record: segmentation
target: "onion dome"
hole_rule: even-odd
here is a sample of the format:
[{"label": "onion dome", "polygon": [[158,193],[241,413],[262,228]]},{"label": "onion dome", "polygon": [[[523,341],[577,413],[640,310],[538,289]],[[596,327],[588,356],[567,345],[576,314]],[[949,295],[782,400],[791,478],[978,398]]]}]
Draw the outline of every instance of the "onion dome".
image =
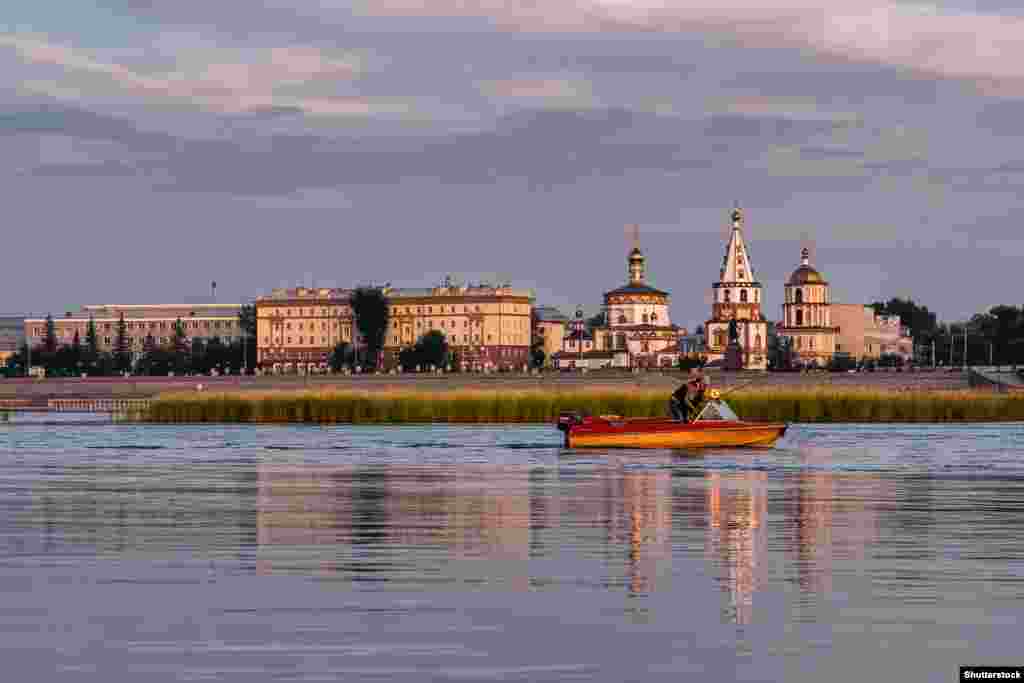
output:
[{"label": "onion dome", "polygon": [[788,282],[789,285],[827,284],[825,278],[814,268],[809,263],[809,250],[805,247],[801,253],[801,264],[791,275]]}]

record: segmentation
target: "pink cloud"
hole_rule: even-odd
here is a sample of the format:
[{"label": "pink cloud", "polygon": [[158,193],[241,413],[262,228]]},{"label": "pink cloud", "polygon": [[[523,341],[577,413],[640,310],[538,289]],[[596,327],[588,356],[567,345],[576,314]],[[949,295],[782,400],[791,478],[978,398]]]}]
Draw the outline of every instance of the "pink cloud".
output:
[{"label": "pink cloud", "polygon": [[[153,75],[141,74],[113,61],[104,61],[76,48],[54,44],[37,38],[13,35],[0,35],[0,47],[12,48],[24,62],[62,67],[71,82],[75,73],[85,73],[104,77],[123,90],[142,96],[186,100],[217,111],[233,113],[273,108],[290,107],[313,113],[341,115],[374,112],[375,104],[367,99],[298,95],[281,93],[281,87],[313,83],[329,85],[332,81],[356,79],[360,72],[359,61],[353,58],[339,59],[327,56],[314,49],[301,47],[278,47],[263,51],[253,62],[229,61],[208,63],[195,69],[186,69]],[[51,92],[69,91],[58,82],[47,86]],[[394,104],[385,109],[395,110]]]},{"label": "pink cloud", "polygon": [[704,7],[680,0],[553,0],[542,4],[524,0],[483,0],[475,3],[447,0],[374,0],[363,8],[368,13],[390,15],[471,16],[484,18],[507,30],[542,32],[575,31],[591,32],[640,31],[682,32],[705,31],[736,37],[744,44],[760,46],[786,46],[809,50],[824,56],[902,67],[934,76],[974,81],[992,94],[1024,94],[1024,77],[1019,66],[1024,60],[1024,18],[869,0],[793,0],[780,7],[765,6],[749,0],[722,0]]}]

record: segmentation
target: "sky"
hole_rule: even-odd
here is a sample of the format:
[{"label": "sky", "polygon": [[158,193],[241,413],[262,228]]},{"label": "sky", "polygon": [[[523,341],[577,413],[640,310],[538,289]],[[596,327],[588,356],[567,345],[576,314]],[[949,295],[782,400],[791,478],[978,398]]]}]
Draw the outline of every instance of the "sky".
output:
[{"label": "sky", "polygon": [[769,320],[780,319],[784,284],[805,246],[832,286],[833,300],[845,304],[909,296],[952,321],[1014,299],[1015,267],[1024,255],[1019,229],[1024,189],[1024,6],[1007,2],[889,3],[871,0],[718,1],[707,6],[672,0],[365,0],[175,0],[84,0],[71,3],[13,3],[0,22],[0,176],[5,218],[0,313],[57,314],[89,303],[176,303],[207,294],[216,280],[218,301],[241,302],[280,286],[433,285],[450,273],[458,282],[503,281],[536,291],[537,303],[596,313],[603,293],[625,282],[630,224],[638,225],[651,283],[671,293],[673,322],[692,328],[710,317],[710,287],[718,276],[735,202],[746,210],[745,235]]}]

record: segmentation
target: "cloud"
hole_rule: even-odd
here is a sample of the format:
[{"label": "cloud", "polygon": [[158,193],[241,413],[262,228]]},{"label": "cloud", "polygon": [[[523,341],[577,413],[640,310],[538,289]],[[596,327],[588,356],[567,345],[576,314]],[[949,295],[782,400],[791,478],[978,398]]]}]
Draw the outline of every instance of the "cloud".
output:
[{"label": "cloud", "polygon": [[[359,77],[362,70],[361,60],[355,55],[332,56],[313,48],[297,46],[275,47],[257,51],[249,61],[205,61],[164,72],[146,73],[114,61],[104,60],[77,48],[56,44],[34,37],[15,35],[0,35],[0,46],[12,49],[23,62],[34,65],[56,66],[63,70],[62,77],[55,81],[28,80],[28,90],[65,98],[79,90],[73,84],[77,75],[83,74],[104,79],[124,92],[142,99],[156,99],[199,104],[212,112],[232,114],[267,111],[298,111],[316,115],[367,116],[378,113],[402,114],[408,111],[408,104],[396,99],[360,97],[356,92],[337,94],[338,90]],[[187,53],[178,61],[189,62]]]},{"label": "cloud", "polygon": [[524,0],[486,0],[470,3],[441,0],[373,0],[362,5],[364,13],[391,16],[479,17],[507,30],[541,32],[646,32],[689,33],[700,31],[734,37],[744,46],[803,48],[831,58],[897,66],[932,76],[968,80],[992,95],[1024,96],[1024,76],[1017,65],[1024,62],[1024,17],[947,9],[932,5],[893,4],[876,0],[828,0],[824,1],[790,0],[784,8],[763,6],[744,0],[721,0],[713,5],[694,5],[683,0],[559,0],[541,3]]}]

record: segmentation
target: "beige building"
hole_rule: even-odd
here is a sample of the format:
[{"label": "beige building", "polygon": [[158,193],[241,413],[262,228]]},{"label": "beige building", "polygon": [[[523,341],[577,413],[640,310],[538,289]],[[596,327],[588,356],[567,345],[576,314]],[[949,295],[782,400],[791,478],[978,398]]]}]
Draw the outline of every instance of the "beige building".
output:
[{"label": "beige building", "polygon": [[639,246],[639,238],[635,237],[635,243],[627,258],[627,283],[605,293],[603,302],[604,324],[588,331],[583,324],[581,311],[571,325],[560,352],[554,358],[556,367],[565,368],[639,367],[643,368],[674,367],[680,358],[680,340],[687,332],[671,323],[669,311],[670,294],[648,284],[646,280],[646,260]]},{"label": "beige building", "polygon": [[[86,305],[77,313],[68,312],[62,317],[53,317],[58,346],[72,344],[77,331],[81,345],[85,345],[87,331],[90,320],[94,322],[100,352],[112,352],[115,347],[119,319],[123,313],[133,363],[142,355],[146,338],[151,335],[157,346],[170,344],[173,338],[176,321],[181,320],[188,340],[199,338],[207,340],[218,336],[224,344],[229,344],[241,338],[242,332],[239,322],[240,304],[153,304],[149,305]],[[25,338],[34,348],[44,343],[46,335],[46,318],[34,318],[24,320]]]},{"label": "beige building", "polygon": [[827,366],[836,350],[838,328],[832,325],[830,287],[822,274],[810,265],[808,248],[801,251],[801,265],[793,272],[784,288],[783,321],[777,329],[778,336],[791,340],[794,361],[805,366]]},{"label": "beige building", "polygon": [[883,356],[894,355],[902,357],[905,361],[913,359],[913,341],[907,330],[902,325],[898,315],[877,315],[871,307],[858,304],[831,304],[831,321],[838,327],[836,347],[836,352],[845,353],[858,360],[872,359],[876,360]]},{"label": "beige building", "polygon": [[762,313],[762,285],[756,280],[743,235],[743,213],[737,208],[731,213],[732,229],[718,281],[713,286],[712,318],[705,323],[707,354],[709,361],[724,360],[730,339],[729,334],[731,323],[735,320],[742,367],[746,369],[767,369],[767,322]]},{"label": "beige building", "polygon": [[270,295],[256,298],[258,367],[265,371],[280,372],[322,372],[327,370],[330,355],[338,343],[357,344],[350,301],[352,290],[332,288],[300,288],[274,289]]},{"label": "beige building", "polygon": [[430,288],[387,288],[383,291],[391,307],[389,324],[384,343],[384,367],[394,367],[403,348],[411,347],[427,332],[435,330],[443,333],[463,370],[498,369],[521,369],[528,364],[532,333],[531,324],[534,296],[532,291],[505,286],[475,285],[463,286],[454,284],[449,277],[441,286]]},{"label": "beige building", "polygon": [[553,355],[561,350],[566,333],[568,318],[557,309],[549,306],[543,306],[534,308],[533,319],[533,334],[534,344],[540,344],[545,356],[544,366],[550,368],[553,364]]}]

